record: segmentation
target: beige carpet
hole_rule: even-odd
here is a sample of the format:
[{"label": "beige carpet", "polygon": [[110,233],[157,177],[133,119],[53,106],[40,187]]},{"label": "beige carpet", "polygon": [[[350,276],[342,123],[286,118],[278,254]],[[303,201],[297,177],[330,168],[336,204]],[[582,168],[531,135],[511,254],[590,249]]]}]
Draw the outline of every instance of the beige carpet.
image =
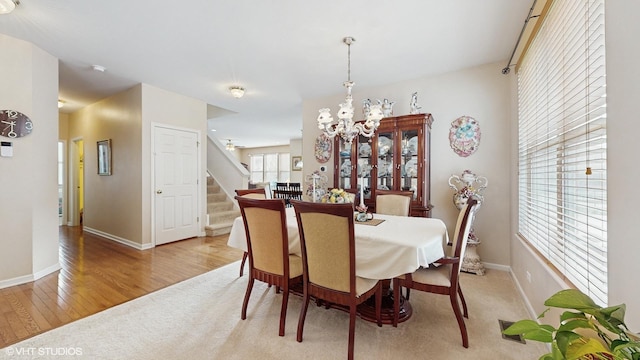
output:
[{"label": "beige carpet", "polygon": [[[0,359],[79,359],[291,359],[345,359],[347,352],[348,314],[334,309],[329,310],[310,305],[305,326],[304,341],[297,344],[295,337],[301,297],[290,296],[285,337],[277,336],[281,295],[256,282],[249,307],[247,320],[240,320],[241,305],[248,277],[237,278],[239,263],[229,265],[34,337],[0,350]],[[355,359],[536,359],[546,350],[544,345],[529,341],[525,344],[503,339],[500,334],[498,319],[512,321],[527,317],[524,306],[508,273],[489,269],[484,277],[464,273],[461,279],[469,307],[470,318],[466,321],[469,333],[470,348],[463,348],[458,327],[447,297],[412,291],[411,300],[414,310],[412,318],[395,328],[389,325],[379,328],[374,324],[357,319],[355,349]]]}]

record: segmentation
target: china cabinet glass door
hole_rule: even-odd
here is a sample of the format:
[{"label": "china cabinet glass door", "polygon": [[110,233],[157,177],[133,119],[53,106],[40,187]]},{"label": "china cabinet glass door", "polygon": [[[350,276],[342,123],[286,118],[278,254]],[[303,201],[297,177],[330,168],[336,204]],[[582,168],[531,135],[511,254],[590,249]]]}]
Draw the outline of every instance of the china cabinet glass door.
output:
[{"label": "china cabinet glass door", "polygon": [[394,132],[390,131],[386,132],[382,131],[378,133],[377,144],[377,189],[386,190],[394,190]]},{"label": "china cabinet glass door", "polygon": [[421,166],[419,154],[419,138],[417,129],[412,129],[402,130],[402,128],[399,132],[401,144],[400,145],[400,153],[399,166],[401,173],[399,188],[404,191],[413,191],[413,196],[414,200],[417,199],[420,169],[418,168]]},{"label": "china cabinet glass door", "polygon": [[338,174],[338,184],[336,184],[336,187],[344,189],[351,189],[352,169],[352,146],[349,144],[347,144],[338,137],[338,139],[336,143],[339,150],[338,155],[339,155],[338,166],[336,170]]},{"label": "china cabinet glass door", "polygon": [[371,194],[373,161],[373,151],[370,138],[359,135],[357,149],[358,147],[357,173],[358,179],[356,188],[360,191],[360,188],[363,187],[364,199],[370,199]]}]

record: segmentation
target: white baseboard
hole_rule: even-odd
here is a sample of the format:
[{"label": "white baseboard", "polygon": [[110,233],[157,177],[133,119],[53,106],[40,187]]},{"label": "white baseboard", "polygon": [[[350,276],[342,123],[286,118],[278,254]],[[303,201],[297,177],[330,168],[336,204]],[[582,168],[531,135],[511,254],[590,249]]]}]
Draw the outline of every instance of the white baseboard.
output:
[{"label": "white baseboard", "polygon": [[140,250],[146,250],[154,247],[153,244],[142,244],[126,239],[107,233],[85,226],[84,225],[83,230],[89,233],[111,240],[131,247]]},{"label": "white baseboard", "polygon": [[53,265],[34,273],[33,276],[34,280],[37,280],[43,277],[61,269],[61,265],[58,261],[57,263]]},{"label": "white baseboard", "polygon": [[483,262],[484,267],[488,269],[498,270],[507,272],[511,272],[511,270],[510,266],[499,264],[489,263]]},{"label": "white baseboard", "polygon": [[1,289],[22,284],[33,281],[34,279],[33,275],[23,275],[25,276],[21,276],[14,278],[0,281],[0,289]]},{"label": "white baseboard", "polygon": [[37,272],[33,274],[25,275],[10,279],[0,281],[0,289],[6,288],[27,283],[32,282],[52,273],[61,269],[60,262],[55,264]]},{"label": "white baseboard", "polygon": [[510,268],[509,272],[511,276],[511,277],[514,282],[519,293],[525,304],[526,309],[532,319],[537,319],[538,315],[535,310],[533,306],[532,306],[521,285],[514,273]]}]

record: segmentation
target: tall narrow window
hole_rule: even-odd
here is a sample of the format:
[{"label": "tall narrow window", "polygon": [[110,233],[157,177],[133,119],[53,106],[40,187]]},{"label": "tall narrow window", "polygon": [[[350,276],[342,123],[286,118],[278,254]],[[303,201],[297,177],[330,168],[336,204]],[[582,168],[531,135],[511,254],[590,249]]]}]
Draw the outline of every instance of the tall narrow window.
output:
[{"label": "tall narrow window", "polygon": [[604,0],[566,0],[554,1],[518,70],[519,126],[519,233],[543,255],[567,280],[601,304],[607,305],[607,239],[606,100],[604,19]]}]

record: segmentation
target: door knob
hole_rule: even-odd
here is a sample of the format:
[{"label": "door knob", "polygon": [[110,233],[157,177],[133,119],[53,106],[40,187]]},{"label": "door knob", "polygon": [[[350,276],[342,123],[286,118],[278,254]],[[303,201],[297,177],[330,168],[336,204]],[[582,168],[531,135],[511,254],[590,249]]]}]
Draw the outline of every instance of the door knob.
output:
[{"label": "door knob", "polygon": [[158,194],[162,194],[162,190],[157,190],[156,193]]}]

